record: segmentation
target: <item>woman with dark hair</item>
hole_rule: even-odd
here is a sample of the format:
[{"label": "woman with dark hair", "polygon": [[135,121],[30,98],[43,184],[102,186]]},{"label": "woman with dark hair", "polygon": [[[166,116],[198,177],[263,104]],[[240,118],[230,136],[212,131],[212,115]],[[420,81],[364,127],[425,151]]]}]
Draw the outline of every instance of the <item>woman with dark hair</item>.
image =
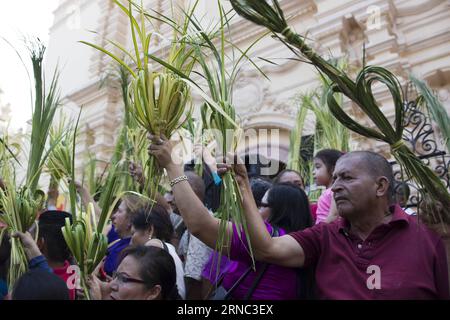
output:
[{"label": "woman with dark hair", "polygon": [[[186,177],[181,166],[173,162],[172,153],[173,144],[164,137],[159,137],[163,142],[159,144],[152,143],[150,147],[150,154],[156,157],[159,165],[167,170],[177,205],[187,227],[192,233],[211,248],[215,248],[220,234],[220,229],[225,223],[225,239],[230,239],[229,245],[224,247],[220,253],[224,255],[229,255],[234,264],[225,275],[221,285],[232,299],[243,300],[290,300],[300,298],[299,292],[303,292],[302,287],[306,286],[306,282],[298,282],[297,269],[265,263],[256,262],[253,271],[253,260],[249,253],[248,242],[242,227],[228,221],[224,221],[210,215],[207,209],[195,195],[191,187],[186,181]],[[311,226],[311,218],[307,196],[300,188],[291,184],[281,185],[272,188],[288,188],[293,196],[283,202],[285,207],[281,209],[277,206],[275,211],[269,207],[270,211],[269,219],[273,225],[266,220],[265,225],[272,237],[282,236],[291,230],[301,230]],[[239,182],[242,195],[251,192],[250,184],[248,180]],[[222,165],[218,173],[223,173],[231,169],[231,165]],[[290,224],[285,220],[289,221],[296,215],[302,215],[306,216],[298,222],[297,218]],[[244,171],[247,178],[245,166],[241,164],[237,169]],[[300,212],[291,210],[288,208],[306,208]],[[244,174],[236,171],[236,177]],[[253,198],[250,203],[256,207]],[[292,205],[295,202],[301,202],[301,204]],[[267,203],[268,207],[274,203]],[[278,194],[276,190],[274,195]]]},{"label": "woman with dark hair", "polygon": [[[266,223],[267,229],[271,232],[273,236],[280,236],[290,232],[307,228],[312,226],[312,220],[310,212],[308,199],[304,191],[292,183],[275,184],[268,192],[267,202],[261,201],[261,213],[268,216]],[[256,272],[252,272],[246,276],[239,283],[233,290],[230,298],[240,300],[246,299],[265,300],[290,300],[299,298],[299,292],[305,291],[299,287],[305,284],[298,282],[298,278],[297,270],[273,265],[265,265],[260,263],[256,263]],[[237,228],[233,224],[233,237],[231,246],[230,255],[232,261],[223,278],[222,285],[227,290],[233,287],[251,266],[252,262],[248,254],[248,249],[246,246],[245,234],[241,233],[242,240],[239,239]],[[259,273],[261,273],[261,277],[252,294],[248,296],[250,290],[254,285],[255,279],[258,278]]]},{"label": "woman with dark hair", "polygon": [[132,300],[175,300],[179,299],[176,282],[176,274],[174,261],[170,254],[164,250],[153,246],[131,246],[122,251],[120,262],[111,282],[102,284],[97,278],[93,277],[88,281],[91,289],[91,295],[93,299]]},{"label": "woman with dark hair", "polygon": [[250,178],[250,184],[253,196],[255,200],[257,207],[261,207],[261,202],[263,198],[267,191],[271,188],[273,184],[271,181],[261,177],[254,177]]},{"label": "woman with dark hair", "polygon": [[137,210],[132,220],[132,238],[131,243],[135,245],[140,244],[145,245],[150,239],[157,239],[165,242],[169,242],[173,235],[174,230],[168,214],[162,206],[155,204],[150,210],[143,208]]},{"label": "woman with dark hair", "polygon": [[[204,297],[208,295],[208,292],[211,292],[218,281],[223,278],[223,276],[229,269],[231,262],[226,255],[221,255],[219,260],[217,251],[213,251],[210,255],[208,260],[204,266],[202,272],[202,296]],[[260,176],[254,176],[249,179],[253,197],[257,206],[259,210],[266,210],[261,205],[264,198],[273,184],[270,180]],[[217,266],[220,260],[220,267]],[[221,270],[217,273],[217,269]]]},{"label": "woman with dark hair", "polygon": [[291,183],[296,185],[302,189],[304,189],[304,182],[302,177],[300,173],[295,170],[289,169],[284,169],[275,177],[274,182],[275,184],[282,183]]},{"label": "woman with dark hair", "polygon": [[175,264],[177,280],[177,285],[180,297],[184,299],[186,291],[185,289],[183,263],[177,254],[174,246],[169,243],[173,235],[174,231],[169,215],[165,209],[160,204],[154,204],[151,209],[143,208],[137,210],[132,219],[132,235],[131,244],[136,245],[155,246],[163,249],[171,255]]},{"label": "woman with dark hair", "polygon": [[309,204],[307,196],[303,190],[294,186],[290,183],[282,183],[274,186],[270,189],[268,194],[267,203],[262,203],[270,212],[269,217],[267,221],[272,225],[282,229],[288,233],[293,231],[305,229],[306,228],[312,226],[312,219],[309,213]]},{"label": "woman with dark hair", "polygon": [[326,189],[319,198],[317,203],[316,220],[316,224],[323,222],[331,222],[336,216],[336,211],[334,207],[333,194],[331,188],[334,179],[332,179],[334,168],[338,159],[344,154],[340,151],[332,149],[324,149],[317,152],[313,160],[314,166],[313,176],[318,186],[324,186]]},{"label": "woman with dark hair", "polygon": [[60,277],[53,273],[51,273],[44,269],[31,269],[21,276],[17,281],[12,292],[11,300],[69,300],[69,291],[65,282]]}]

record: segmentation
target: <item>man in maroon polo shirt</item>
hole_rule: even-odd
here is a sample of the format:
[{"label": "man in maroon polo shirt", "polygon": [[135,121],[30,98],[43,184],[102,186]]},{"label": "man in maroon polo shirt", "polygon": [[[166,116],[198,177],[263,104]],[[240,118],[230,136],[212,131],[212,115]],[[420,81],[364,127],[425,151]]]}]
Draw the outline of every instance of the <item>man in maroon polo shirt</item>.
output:
[{"label": "man in maroon polo shirt", "polygon": [[309,229],[274,238],[270,237],[256,208],[250,190],[244,166],[240,165],[233,166],[244,198],[243,204],[252,245],[257,260],[290,267],[314,266],[316,271],[316,285],[318,298],[323,299],[449,299],[449,287],[446,252],[443,241],[414,217],[409,216],[397,205],[392,206],[393,177],[392,170],[386,159],[376,153],[360,151],[348,153],[340,158],[336,164],[332,189],[340,218],[330,224],[322,223]]},{"label": "man in maroon polo shirt", "polygon": [[[235,164],[233,168],[235,176],[241,190],[247,225],[254,255],[257,260],[289,267],[299,267],[310,266],[315,268],[316,282],[318,298],[325,299],[450,299],[447,266],[447,258],[443,242],[437,235],[423,225],[417,222],[416,217],[408,216],[397,206],[392,206],[394,180],[391,167],[384,157],[372,152],[359,151],[345,154],[337,162],[334,170],[332,190],[340,218],[329,224],[321,223],[309,229],[278,237],[271,237],[259,213],[253,197],[245,166],[241,164]],[[172,143],[163,137],[162,142],[151,145],[151,154],[157,157],[159,163],[166,167],[172,163]],[[184,179],[177,182],[180,204],[195,206],[195,195]],[[192,209],[199,213],[190,218],[204,219],[202,228],[217,230],[217,221],[209,219],[209,215],[203,213],[201,207]],[[218,172],[223,173],[231,169],[231,164],[218,165]],[[175,181],[184,176],[170,177]],[[214,231],[212,237],[206,241],[214,241]]]}]

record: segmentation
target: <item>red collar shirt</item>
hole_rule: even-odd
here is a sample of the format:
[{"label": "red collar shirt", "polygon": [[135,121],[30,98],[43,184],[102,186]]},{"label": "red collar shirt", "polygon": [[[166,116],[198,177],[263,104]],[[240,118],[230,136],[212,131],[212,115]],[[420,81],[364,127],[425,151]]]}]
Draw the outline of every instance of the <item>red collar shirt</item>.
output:
[{"label": "red collar shirt", "polygon": [[381,224],[364,241],[350,232],[348,223],[344,219],[340,219],[330,224],[322,223],[308,229],[289,234],[303,247],[305,255],[305,267],[311,266],[315,268],[317,296],[322,299],[449,299],[449,287],[446,250],[441,238],[422,224],[418,222],[416,217],[408,216],[399,206],[391,207],[393,217],[389,223]]}]

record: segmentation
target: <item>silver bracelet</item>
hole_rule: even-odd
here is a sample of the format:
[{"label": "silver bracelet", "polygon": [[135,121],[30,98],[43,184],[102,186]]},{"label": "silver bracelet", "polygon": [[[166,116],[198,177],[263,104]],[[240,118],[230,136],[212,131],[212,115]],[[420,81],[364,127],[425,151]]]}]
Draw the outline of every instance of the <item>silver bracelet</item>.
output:
[{"label": "silver bracelet", "polygon": [[180,176],[170,181],[170,186],[172,189],[174,185],[178,183],[183,181],[187,181],[188,179],[189,178],[185,175],[181,175],[183,176]]}]

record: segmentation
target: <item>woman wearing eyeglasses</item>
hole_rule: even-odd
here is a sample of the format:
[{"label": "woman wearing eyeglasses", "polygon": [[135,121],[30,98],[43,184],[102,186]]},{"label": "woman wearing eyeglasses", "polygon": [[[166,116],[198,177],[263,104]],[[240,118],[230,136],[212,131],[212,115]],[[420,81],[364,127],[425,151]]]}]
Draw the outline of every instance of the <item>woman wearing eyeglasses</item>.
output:
[{"label": "woman wearing eyeglasses", "polygon": [[181,298],[185,300],[186,294],[184,279],[184,271],[182,262],[177,254],[175,247],[169,242],[174,233],[174,230],[166,210],[160,205],[154,204],[151,209],[143,208],[136,211],[132,221],[132,236],[131,245],[137,245],[154,246],[163,249],[169,253],[174,260],[177,279],[178,292]]},{"label": "woman wearing eyeglasses", "polygon": [[100,282],[98,278],[92,277],[89,282],[91,290],[91,295],[93,299],[114,300],[175,300],[179,299],[176,283],[176,274],[174,261],[170,254],[164,250],[153,246],[148,247],[144,246],[135,246],[125,249],[122,253],[120,263],[115,273],[111,282],[107,283]]}]

